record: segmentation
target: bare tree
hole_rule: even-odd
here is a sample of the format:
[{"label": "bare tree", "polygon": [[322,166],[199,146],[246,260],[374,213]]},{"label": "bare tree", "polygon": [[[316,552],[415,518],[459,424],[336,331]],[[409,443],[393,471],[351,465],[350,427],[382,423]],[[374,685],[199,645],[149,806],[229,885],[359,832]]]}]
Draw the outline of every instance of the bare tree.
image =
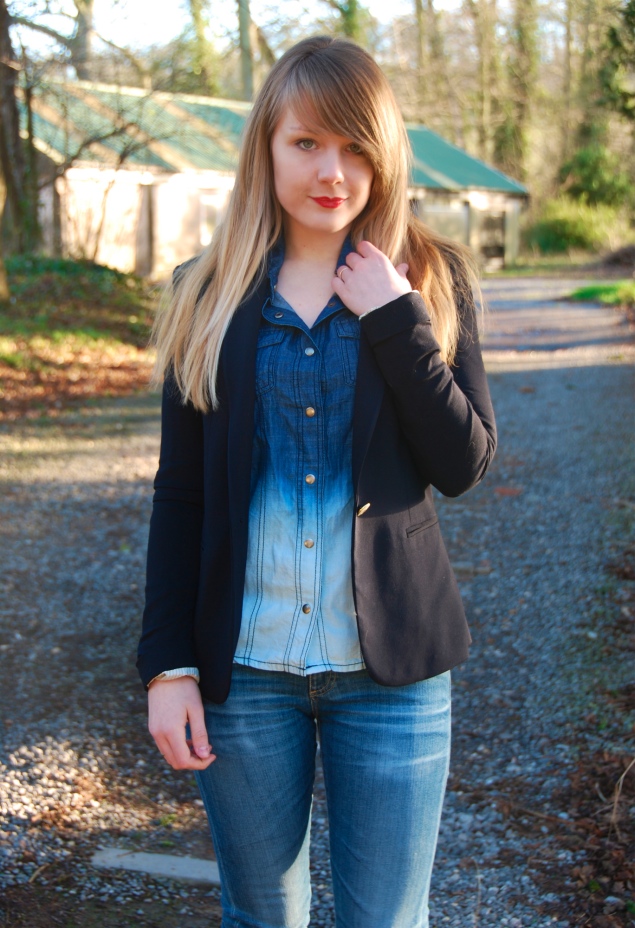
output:
[{"label": "bare tree", "polygon": [[[10,294],[8,280],[4,260],[2,234],[0,228],[0,301],[9,299]],[[4,172],[0,165],[0,223],[2,220],[6,202],[6,186]]]},{"label": "bare tree", "polygon": [[238,4],[239,39],[243,99],[250,101],[253,97],[254,84],[253,77],[253,63],[252,33],[249,0],[237,0]]},{"label": "bare tree", "polygon": [[[73,23],[71,34],[65,34],[32,16],[12,15],[9,22],[13,25],[19,25],[46,35],[51,38],[68,52],[72,64],[79,79],[90,79],[94,32],[93,24],[94,0],[73,0],[76,11],[75,17],[69,16]],[[41,13],[48,12],[45,6]]]},{"label": "bare tree", "polygon": [[325,0],[331,8],[338,12],[341,18],[342,30],[344,35],[356,41],[360,41],[362,36],[362,9],[357,0]]},{"label": "bare tree", "polygon": [[512,105],[509,163],[504,166],[522,180],[526,178],[528,133],[530,124],[531,110],[534,95],[537,69],[537,7],[536,0],[515,0],[512,45],[509,63],[509,74]]},{"label": "bare tree", "polygon": [[419,120],[429,125],[435,121],[434,116],[439,110],[450,86],[448,79],[443,38],[440,28],[438,14],[434,7],[433,0],[415,0],[415,15],[417,26],[417,64]]},{"label": "bare tree", "polygon": [[14,243],[19,251],[23,251],[27,243],[25,170],[24,155],[20,134],[19,115],[17,106],[16,91],[17,77],[20,67],[15,57],[9,31],[10,20],[5,0],[0,0],[0,171],[2,178],[0,185],[0,222],[2,219],[7,201],[11,210]]},{"label": "bare tree", "polygon": [[496,0],[466,0],[473,21],[475,43],[477,51],[477,127],[479,155],[486,160],[491,160],[493,153],[494,121],[496,105],[496,88],[500,83],[500,59],[496,34],[497,14]]},{"label": "bare tree", "polygon": [[214,73],[214,55],[212,46],[205,32],[209,24],[206,12],[206,5],[205,0],[189,0],[189,7],[194,29],[194,38],[193,70],[200,78],[202,88],[208,95],[214,95],[218,93],[218,87],[216,77]]},{"label": "bare tree", "polygon": [[562,88],[563,113],[560,126],[561,132],[561,161],[564,162],[569,158],[571,151],[572,98],[572,53],[574,18],[574,6],[575,0],[565,0],[564,21],[564,36]]}]

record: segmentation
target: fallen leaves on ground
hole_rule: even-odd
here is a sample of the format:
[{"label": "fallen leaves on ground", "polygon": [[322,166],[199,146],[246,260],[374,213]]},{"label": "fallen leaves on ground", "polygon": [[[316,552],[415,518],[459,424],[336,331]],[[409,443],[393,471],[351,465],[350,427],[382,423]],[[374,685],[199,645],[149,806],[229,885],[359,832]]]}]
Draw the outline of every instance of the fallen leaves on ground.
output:
[{"label": "fallen leaves on ground", "polygon": [[57,352],[54,343],[46,343],[30,356],[36,359],[28,367],[17,368],[0,361],[0,421],[9,421],[24,417],[28,418],[53,417],[72,404],[95,397],[127,395],[148,387],[154,356],[147,349],[103,339],[90,345],[80,344],[73,350],[66,341]]}]

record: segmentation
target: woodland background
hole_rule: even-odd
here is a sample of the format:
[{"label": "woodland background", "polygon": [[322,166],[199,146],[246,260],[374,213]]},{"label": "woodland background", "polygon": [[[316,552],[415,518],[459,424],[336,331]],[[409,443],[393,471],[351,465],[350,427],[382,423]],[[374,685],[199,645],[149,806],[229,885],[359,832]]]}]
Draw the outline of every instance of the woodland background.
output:
[{"label": "woodland background", "polygon": [[[62,75],[151,89],[251,99],[274,60],[301,37],[318,33],[343,34],[354,38],[377,58],[392,83],[406,120],[428,126],[454,143],[527,185],[532,204],[525,220],[526,246],[549,252],[576,249],[615,249],[635,239],[635,0],[465,0],[454,8],[441,7],[442,0],[412,0],[412,10],[400,16],[377,18],[358,0],[317,0],[259,8],[257,21],[247,0],[234,3],[231,17],[212,0],[184,0],[171,42],[146,48],[126,34],[126,0],[0,0],[0,211],[7,197],[11,208],[11,229],[4,228],[5,249],[18,254],[37,250],[37,163],[28,125],[19,132],[15,99],[19,93],[26,102],[42,80]],[[116,43],[100,35],[95,26],[96,5],[106,6],[121,38]]]}]

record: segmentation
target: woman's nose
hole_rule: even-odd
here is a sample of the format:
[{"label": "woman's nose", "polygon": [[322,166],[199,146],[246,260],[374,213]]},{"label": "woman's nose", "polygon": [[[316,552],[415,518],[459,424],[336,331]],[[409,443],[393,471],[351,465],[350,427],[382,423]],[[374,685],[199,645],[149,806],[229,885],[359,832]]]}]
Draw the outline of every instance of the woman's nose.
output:
[{"label": "woman's nose", "polygon": [[325,149],[319,163],[318,172],[318,179],[323,182],[336,183],[342,182],[344,178],[341,155],[339,151],[334,149]]}]

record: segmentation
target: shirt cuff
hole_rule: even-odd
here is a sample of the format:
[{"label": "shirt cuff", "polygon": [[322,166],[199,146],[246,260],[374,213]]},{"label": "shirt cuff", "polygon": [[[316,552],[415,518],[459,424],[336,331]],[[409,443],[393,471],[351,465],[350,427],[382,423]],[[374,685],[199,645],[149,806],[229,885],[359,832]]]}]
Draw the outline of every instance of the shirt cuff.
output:
[{"label": "shirt cuff", "polygon": [[161,681],[175,679],[187,676],[193,677],[196,681],[198,683],[200,679],[198,668],[188,667],[178,668],[165,671],[152,678],[149,682],[148,686],[153,682],[159,680]]}]

